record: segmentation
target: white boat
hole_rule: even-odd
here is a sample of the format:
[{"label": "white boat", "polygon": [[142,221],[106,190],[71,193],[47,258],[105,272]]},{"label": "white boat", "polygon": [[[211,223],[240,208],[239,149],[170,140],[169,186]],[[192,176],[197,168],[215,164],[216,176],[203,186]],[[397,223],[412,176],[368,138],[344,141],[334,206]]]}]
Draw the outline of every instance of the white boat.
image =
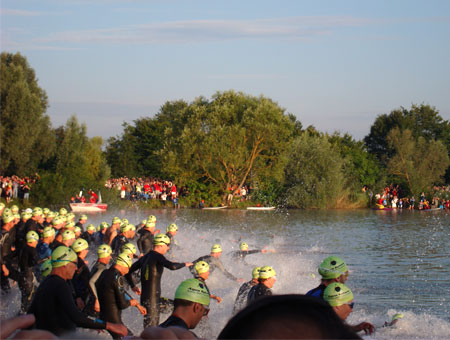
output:
[{"label": "white boat", "polygon": [[273,206],[271,207],[247,207],[247,210],[274,210],[277,208]]},{"label": "white boat", "polygon": [[105,212],[107,209],[107,204],[99,203],[70,203],[71,210],[76,213]]}]

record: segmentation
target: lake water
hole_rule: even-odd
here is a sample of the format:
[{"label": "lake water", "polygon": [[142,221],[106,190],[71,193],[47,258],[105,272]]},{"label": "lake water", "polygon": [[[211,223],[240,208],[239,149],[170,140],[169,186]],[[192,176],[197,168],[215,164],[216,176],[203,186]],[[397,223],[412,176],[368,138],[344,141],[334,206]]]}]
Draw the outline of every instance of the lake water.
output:
[{"label": "lake water", "polygon": [[[397,312],[404,313],[404,318],[395,327],[379,329],[370,339],[446,339],[450,338],[450,318],[449,309],[450,287],[450,261],[449,250],[450,216],[448,212],[390,211],[357,210],[347,211],[280,211],[210,210],[180,209],[182,210],[112,211],[102,215],[90,215],[88,223],[98,224],[104,220],[110,222],[113,216],[125,217],[136,224],[151,213],[157,217],[157,228],[164,230],[171,223],[176,223],[180,229],[176,237],[180,247],[174,248],[171,260],[181,262],[190,261],[209,253],[212,243],[221,243],[224,250],[223,260],[228,270],[237,276],[249,281],[253,266],[272,265],[277,273],[277,281],[273,289],[274,294],[293,293],[303,293],[319,285],[318,265],[326,257],[333,254],[342,257],[347,263],[350,273],[347,283],[355,295],[355,307],[347,322],[351,324],[368,321],[379,327]],[[212,302],[208,321],[194,331],[200,336],[216,336],[230,316],[239,284],[226,279],[219,273],[214,273],[207,282],[212,293],[223,298],[223,303]],[[228,252],[238,249],[240,240],[247,242],[251,249],[272,248],[278,251],[274,254],[256,254],[247,256],[245,264],[236,264],[227,256]],[[164,270],[163,279],[163,295],[172,298],[177,285],[183,280],[190,277],[189,271],[185,268],[177,271]],[[129,308],[123,312],[123,319],[129,328],[138,333],[142,328],[142,318],[135,308]],[[8,303],[19,304],[19,295],[2,299],[2,317],[10,315],[13,311],[4,307]],[[165,321],[166,315],[161,315],[161,321]],[[92,254],[91,263],[96,258]]]}]

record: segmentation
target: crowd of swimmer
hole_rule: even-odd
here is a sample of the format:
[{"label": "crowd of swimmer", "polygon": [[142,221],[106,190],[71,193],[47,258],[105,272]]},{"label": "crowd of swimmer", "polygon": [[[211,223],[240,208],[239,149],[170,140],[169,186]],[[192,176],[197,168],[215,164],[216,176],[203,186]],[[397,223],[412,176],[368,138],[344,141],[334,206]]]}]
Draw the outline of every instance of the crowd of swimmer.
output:
[{"label": "crowd of swimmer", "polygon": [[[222,248],[220,244],[213,244],[210,253],[192,262],[171,262],[165,256],[176,242],[174,237],[179,229],[176,224],[169,224],[165,234],[156,229],[156,217],[152,215],[135,226],[126,219],[114,217],[111,223],[103,222],[98,226],[87,224],[87,215],[81,215],[75,223],[75,215],[62,208],[57,212],[44,208],[26,209],[20,213],[17,206],[6,207],[0,202],[1,230],[1,284],[2,294],[9,294],[11,281],[17,282],[21,292],[21,314],[27,313],[35,316],[34,328],[59,335],[75,331],[77,327],[93,329],[106,329],[114,339],[133,334],[123,323],[121,311],[131,306],[136,307],[143,316],[144,333],[146,328],[158,325],[158,329],[177,327],[196,337],[192,331],[209,311],[211,298],[221,303],[221,298],[211,293],[206,283],[209,276],[214,270],[219,270],[229,279],[243,284],[239,289],[233,309],[234,319],[245,314],[247,309],[261,299],[272,295],[271,289],[276,281],[276,270],[269,266],[253,267],[250,281],[245,282],[226,270],[221,260]],[[354,309],[353,293],[345,284],[349,273],[346,263],[339,257],[329,256],[320,264],[318,271],[322,278],[320,285],[307,293],[312,300],[323,301],[343,323]],[[164,269],[177,270],[188,266],[194,277],[181,282],[175,292],[173,300],[161,297],[161,280]],[[272,252],[276,250],[249,250],[248,243],[240,242],[240,249],[233,252],[232,256],[238,261],[251,254]],[[375,327],[366,321],[356,325],[345,325],[345,329],[357,339],[356,332],[372,333]],[[85,258],[89,251],[95,251],[99,259],[90,267]],[[160,312],[172,312],[168,319],[160,323]],[[135,300],[128,289],[140,296],[140,301]],[[135,238],[137,247],[132,243]],[[35,280],[40,284],[35,287]]]},{"label": "crowd of swimmer", "polygon": [[[441,209],[450,209],[450,186],[444,187],[439,187],[435,186],[433,189],[433,193],[431,198],[427,198],[423,191],[417,201],[414,196],[408,197],[402,197],[400,189],[398,185],[394,186],[385,187],[383,193],[378,193],[374,196],[376,204],[378,208],[407,209],[412,210],[416,209],[420,210]],[[369,190],[367,187],[363,187],[363,191]],[[369,192],[369,196],[373,193]]]}]

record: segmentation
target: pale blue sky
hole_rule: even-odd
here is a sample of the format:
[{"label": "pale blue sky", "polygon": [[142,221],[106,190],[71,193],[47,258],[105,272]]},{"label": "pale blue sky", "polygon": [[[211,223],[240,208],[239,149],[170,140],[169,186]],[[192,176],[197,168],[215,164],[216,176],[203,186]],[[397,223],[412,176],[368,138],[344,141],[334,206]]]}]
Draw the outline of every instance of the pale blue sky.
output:
[{"label": "pale blue sky", "polygon": [[305,127],[312,124],[321,131],[350,132],[357,140],[367,135],[376,116],[402,106],[409,108],[413,102],[435,105],[445,119],[450,119],[450,1],[394,1],[291,1],[109,0],[2,0],[1,5],[1,51],[22,52],[36,72],[40,86],[46,90],[51,105],[48,111],[54,126],[64,124],[68,117],[75,113],[81,121],[87,123],[89,136],[100,135],[105,138],[122,133],[121,124],[145,116],[153,116],[165,101],[181,99],[191,101],[200,95],[210,98],[215,92],[232,89],[254,95],[262,94],[274,100],[288,112],[295,114]]}]

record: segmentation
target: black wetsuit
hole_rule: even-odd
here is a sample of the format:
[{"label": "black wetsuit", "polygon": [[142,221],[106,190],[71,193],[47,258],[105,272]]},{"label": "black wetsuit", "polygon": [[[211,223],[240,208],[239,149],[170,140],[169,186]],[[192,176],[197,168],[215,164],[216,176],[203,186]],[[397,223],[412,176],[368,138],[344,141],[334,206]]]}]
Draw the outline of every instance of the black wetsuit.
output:
[{"label": "black wetsuit", "polygon": [[[125,279],[117,269],[111,266],[109,269],[103,271],[96,283],[96,288],[98,293],[98,297],[100,305],[100,317],[102,320],[114,323],[123,323],[121,318],[122,310],[128,308],[130,305],[130,297],[126,292],[124,288],[124,283]],[[110,332],[110,333],[114,339],[121,339],[120,335]],[[129,331],[128,335],[133,335]]]},{"label": "black wetsuit", "polygon": [[212,274],[216,268],[220,270],[225,276],[231,280],[236,281],[237,281],[237,279],[234,275],[229,272],[224,268],[223,264],[219,258],[214,257],[210,255],[206,255],[201,257],[194,261],[194,264],[190,269],[191,272],[195,277],[196,273],[194,268],[196,263],[200,261],[204,261],[208,263],[209,267],[210,274]]},{"label": "black wetsuit", "polygon": [[94,241],[92,235],[86,231],[85,231],[81,234],[81,238],[85,239],[88,243],[89,245],[93,244]]},{"label": "black wetsuit", "polygon": [[55,239],[49,246],[52,251],[56,249],[57,247],[62,246],[66,247],[66,245],[59,241]]},{"label": "black wetsuit", "polygon": [[258,284],[251,280],[241,285],[236,298],[233,309],[233,314],[235,314],[245,307],[247,304],[247,300],[248,294],[252,287]]},{"label": "black wetsuit", "polygon": [[175,239],[173,235],[172,235],[168,232],[167,231],[166,236],[168,236],[170,240],[170,247],[168,251],[167,252],[167,253],[171,253],[174,248],[178,247],[178,244]]},{"label": "black wetsuit", "polygon": [[[1,286],[2,291],[9,292],[10,286],[9,279],[19,282],[20,273],[13,264],[13,259],[14,255],[15,255],[11,249],[11,247],[15,246],[16,240],[16,230],[14,225],[8,232],[4,229],[1,230],[0,241],[0,256]],[[4,264],[9,271],[9,275],[5,276],[1,267]]]},{"label": "black wetsuit", "polygon": [[71,281],[74,289],[76,298],[81,298],[81,299],[85,305],[89,294],[89,287],[90,271],[84,260],[78,257],[78,261],[77,266],[78,268],[73,277]]},{"label": "black wetsuit", "polygon": [[153,250],[142,257],[130,267],[129,273],[125,276],[127,280],[132,288],[135,286],[132,276],[133,272],[139,269],[141,270],[141,286],[142,290],[141,301],[141,305],[147,308],[147,314],[144,318],[144,327],[153,326],[157,326],[159,323],[160,305],[161,285],[161,278],[163,273],[164,267],[172,270],[176,270],[185,267],[185,263],[176,263],[168,260],[161,254]]},{"label": "black wetsuit", "polygon": [[137,245],[140,252],[140,254],[144,255],[148,253],[151,249],[152,251],[154,235],[149,231],[145,229],[141,229],[139,233],[140,233],[140,237],[137,241]]},{"label": "black wetsuit", "polygon": [[38,288],[28,312],[30,314],[34,314],[36,320],[34,327],[38,329],[47,330],[58,336],[67,332],[71,332],[75,331],[77,327],[96,329],[106,329],[106,322],[99,320],[94,321],[88,318],[78,309],[74,302],[72,292],[70,287],[66,281],[57,275],[50,275],[44,280]]},{"label": "black wetsuit", "polygon": [[261,250],[250,250],[246,251],[238,250],[230,253],[231,257],[236,261],[244,261],[246,256],[252,254],[261,253]]},{"label": "black wetsuit", "polygon": [[196,339],[197,338],[198,338],[196,334],[191,331],[185,321],[179,317],[173,314],[168,318],[168,319],[159,325],[159,327],[164,328],[175,326],[173,327],[179,327],[188,331],[194,335]]},{"label": "black wetsuit", "polygon": [[97,261],[91,269],[90,271],[89,284],[89,294],[85,309],[83,310],[87,315],[94,316],[98,317],[98,313],[95,310],[95,302],[98,297],[96,286],[96,283],[99,278],[104,270],[106,270],[106,266],[104,263]]},{"label": "black wetsuit", "polygon": [[37,253],[36,248],[26,245],[22,250],[19,259],[20,278],[18,283],[21,291],[22,296],[21,303],[21,312],[24,313],[28,310],[32,297],[34,289],[34,283],[33,285],[34,276],[33,272],[34,268],[38,263],[38,257]]},{"label": "black wetsuit", "polygon": [[80,227],[82,233],[85,231],[83,223],[82,223],[79,221],[74,225]]},{"label": "black wetsuit", "polygon": [[247,298],[247,305],[255,301],[255,300],[264,296],[269,296],[273,295],[271,289],[266,286],[262,283],[258,283],[258,284],[252,287],[249,292]]},{"label": "black wetsuit", "polygon": [[118,234],[113,240],[111,244],[111,248],[115,257],[117,257],[119,254],[123,245],[129,242],[129,240],[122,234]]},{"label": "black wetsuit", "polygon": [[317,297],[323,299],[324,291],[326,288],[327,287],[323,284],[320,284],[319,286],[309,291],[304,295],[307,295]]}]

